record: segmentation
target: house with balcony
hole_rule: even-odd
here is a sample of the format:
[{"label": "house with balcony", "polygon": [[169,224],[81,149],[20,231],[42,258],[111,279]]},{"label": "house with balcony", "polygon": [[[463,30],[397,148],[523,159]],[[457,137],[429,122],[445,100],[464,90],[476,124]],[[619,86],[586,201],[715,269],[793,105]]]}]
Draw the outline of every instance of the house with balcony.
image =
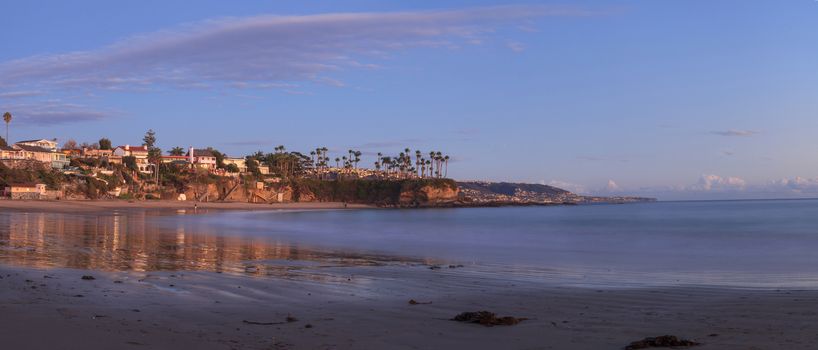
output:
[{"label": "house with balcony", "polygon": [[195,167],[205,169],[212,171],[216,169],[217,164],[216,157],[212,150],[208,149],[194,149],[192,146],[187,154],[189,160]]},{"label": "house with balcony", "polygon": [[84,148],[82,151],[82,156],[85,158],[108,159],[107,158],[113,155],[113,150],[104,150],[98,149]]},{"label": "house with balcony", "polygon": [[21,152],[23,156],[22,159],[31,160],[35,160],[47,165],[50,166],[54,158],[52,154],[57,153],[55,149],[53,150],[25,143],[16,143],[13,147]]},{"label": "house with balcony", "polygon": [[18,160],[25,159],[22,151],[18,149],[12,147],[4,146],[0,146],[0,160]]},{"label": "house with balcony", "polygon": [[36,140],[27,140],[21,141],[14,143],[17,145],[22,145],[38,147],[48,150],[52,152],[57,152],[58,146],[56,139],[51,140],[43,139]]}]

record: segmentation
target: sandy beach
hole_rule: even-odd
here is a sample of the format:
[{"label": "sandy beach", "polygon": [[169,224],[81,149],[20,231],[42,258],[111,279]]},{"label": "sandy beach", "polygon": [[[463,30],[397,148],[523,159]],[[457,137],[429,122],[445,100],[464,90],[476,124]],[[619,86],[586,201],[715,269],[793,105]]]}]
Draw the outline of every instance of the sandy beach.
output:
[{"label": "sandy beach", "polygon": [[[815,291],[690,288],[612,290],[569,288],[551,288],[470,277],[467,268],[431,270],[424,266],[400,266],[368,268],[321,267],[309,278],[273,278],[200,272],[127,273],[54,269],[45,270],[0,266],[0,335],[9,349],[119,349],[123,348],[178,349],[433,349],[456,348],[481,349],[621,349],[632,341],[649,336],[673,334],[702,342],[701,349],[742,349],[811,348],[818,339],[813,327],[818,296]],[[515,326],[486,327],[449,321],[456,313],[485,310],[529,319]],[[431,304],[409,305],[410,299]],[[94,280],[83,280],[82,275],[92,275]]]}]

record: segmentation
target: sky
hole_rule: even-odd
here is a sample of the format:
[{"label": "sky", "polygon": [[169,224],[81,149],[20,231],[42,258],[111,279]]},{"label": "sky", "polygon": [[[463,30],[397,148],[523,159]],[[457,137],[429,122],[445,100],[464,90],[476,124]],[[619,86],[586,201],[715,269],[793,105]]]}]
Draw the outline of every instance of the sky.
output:
[{"label": "sky", "polygon": [[364,165],[373,163],[375,153],[396,154],[405,148],[440,151],[451,156],[449,176],[461,180],[511,181],[549,184],[585,194],[654,196],[663,199],[818,198],[818,2],[812,0],[632,1],[305,1],[273,0],[219,1],[48,1],[35,0],[22,2],[0,1],[4,24],[0,34],[0,110],[13,113],[9,139],[53,138],[92,143],[105,136],[117,145],[140,144],[146,130],[156,130],[159,148],[211,146],[235,157],[280,146],[307,153],[317,147],[328,147],[333,158],[351,148],[364,152]]}]

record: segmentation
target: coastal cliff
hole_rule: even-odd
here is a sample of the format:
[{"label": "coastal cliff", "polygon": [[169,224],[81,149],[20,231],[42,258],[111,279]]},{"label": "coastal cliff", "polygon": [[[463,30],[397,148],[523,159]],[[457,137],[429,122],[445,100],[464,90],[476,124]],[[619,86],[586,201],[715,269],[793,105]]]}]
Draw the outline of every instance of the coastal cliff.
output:
[{"label": "coastal cliff", "polygon": [[419,179],[397,180],[356,180],[324,181],[305,179],[292,182],[295,191],[294,200],[302,202],[315,201],[328,202],[326,201],[377,205],[383,207],[431,207],[452,205],[459,200],[459,189],[455,181],[447,179]]}]

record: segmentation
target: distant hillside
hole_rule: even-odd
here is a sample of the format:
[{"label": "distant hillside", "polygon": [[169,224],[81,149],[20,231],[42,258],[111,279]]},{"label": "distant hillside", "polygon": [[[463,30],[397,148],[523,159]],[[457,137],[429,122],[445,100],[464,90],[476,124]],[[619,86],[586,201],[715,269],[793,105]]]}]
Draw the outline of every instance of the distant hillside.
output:
[{"label": "distant hillside", "polygon": [[648,198],[621,196],[609,197],[581,196],[569,191],[552,186],[536,184],[497,182],[475,182],[458,182],[461,195],[465,203],[472,205],[531,205],[541,204],[545,205],[560,204],[614,203],[621,203],[653,201],[656,199]]},{"label": "distant hillside", "polygon": [[509,196],[513,196],[517,194],[521,191],[552,196],[563,196],[570,195],[571,192],[555,187],[546,185],[538,184],[515,183],[501,182],[459,182],[458,184],[462,189],[466,189],[488,193],[499,194]]},{"label": "distant hillside", "polygon": [[511,183],[502,182],[458,182],[461,194],[466,202],[474,204],[551,204],[574,203],[581,201],[581,197],[568,191],[552,186],[537,184]]}]

